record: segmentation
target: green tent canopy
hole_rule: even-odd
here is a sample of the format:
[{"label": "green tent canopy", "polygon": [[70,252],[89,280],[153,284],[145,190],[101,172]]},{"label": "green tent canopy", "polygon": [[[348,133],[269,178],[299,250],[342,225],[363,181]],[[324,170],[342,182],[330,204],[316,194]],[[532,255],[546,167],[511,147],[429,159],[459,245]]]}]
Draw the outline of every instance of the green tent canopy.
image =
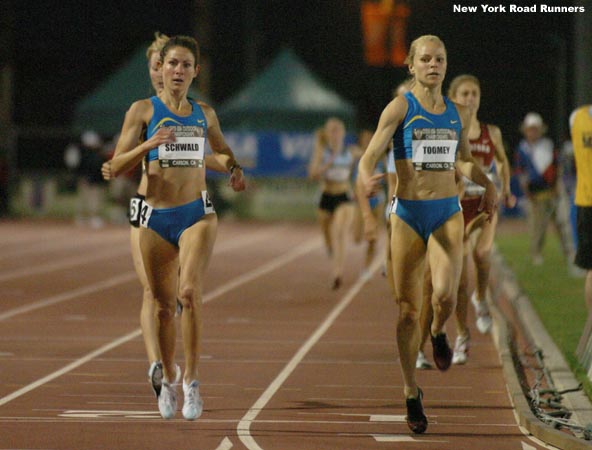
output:
[{"label": "green tent canopy", "polygon": [[309,131],[318,127],[329,117],[334,116],[341,118],[348,128],[355,126],[355,110],[352,104],[324,86],[316,77],[299,59],[292,50],[286,49],[281,52],[264,71],[241,91],[221,106],[217,111],[223,130],[252,130]]},{"label": "green tent canopy", "polygon": [[[90,129],[94,130],[104,136],[112,136],[120,131],[126,111],[134,101],[154,95],[149,76],[147,62],[145,53],[149,43],[142,46],[115,72],[111,75],[94,91],[82,99],[77,105],[75,109],[72,127],[77,134]],[[193,85],[189,92],[189,96],[197,100],[208,101]]]}]

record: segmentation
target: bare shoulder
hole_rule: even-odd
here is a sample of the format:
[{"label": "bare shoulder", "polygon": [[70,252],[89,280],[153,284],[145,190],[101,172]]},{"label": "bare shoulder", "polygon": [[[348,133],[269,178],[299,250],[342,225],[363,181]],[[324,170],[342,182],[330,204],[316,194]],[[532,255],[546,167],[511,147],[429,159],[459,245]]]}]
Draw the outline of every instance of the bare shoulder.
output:
[{"label": "bare shoulder", "polygon": [[487,124],[488,131],[493,140],[500,139],[501,139],[502,135],[500,128],[498,126],[491,124]]},{"label": "bare shoulder", "polygon": [[387,121],[385,122],[391,125],[391,123],[397,126],[402,122],[406,115],[408,110],[408,103],[407,99],[403,95],[399,95],[389,102],[386,107],[385,107],[381,116],[381,120]]},{"label": "bare shoulder", "polygon": [[217,120],[216,112],[215,111],[213,107],[202,101],[196,101],[196,102],[201,108],[208,121]]},{"label": "bare shoulder", "polygon": [[151,115],[153,111],[153,107],[152,102],[148,99],[143,99],[133,102],[127,111],[126,116],[130,118],[142,118],[146,117],[149,113]]}]

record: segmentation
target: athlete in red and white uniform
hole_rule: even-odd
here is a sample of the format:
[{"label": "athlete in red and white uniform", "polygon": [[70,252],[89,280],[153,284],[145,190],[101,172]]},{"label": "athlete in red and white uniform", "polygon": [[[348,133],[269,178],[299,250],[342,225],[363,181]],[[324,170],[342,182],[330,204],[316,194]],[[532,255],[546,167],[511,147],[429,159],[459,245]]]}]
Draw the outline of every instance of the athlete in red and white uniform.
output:
[{"label": "athlete in red and white uniform", "polygon": [[[464,177],[462,189],[463,193],[461,202],[465,224],[464,244],[464,261],[457,299],[456,314],[457,335],[453,357],[453,364],[464,364],[467,359],[469,343],[469,332],[466,321],[469,293],[473,291],[471,299],[476,311],[478,330],[482,333],[489,332],[492,322],[486,300],[486,293],[490,269],[490,258],[498,217],[497,211],[488,222],[484,213],[479,210],[484,189]],[[501,194],[507,206],[513,206],[516,200],[510,191],[510,167],[506,155],[500,130],[497,126],[483,123],[478,120],[477,115],[479,109],[481,92],[478,79],[470,75],[460,75],[452,81],[449,90],[449,98],[458,103],[468,106],[472,112],[472,119],[468,134],[472,156],[479,164],[484,173],[491,179],[498,178],[501,185]],[[497,170],[494,172],[494,164]]]}]

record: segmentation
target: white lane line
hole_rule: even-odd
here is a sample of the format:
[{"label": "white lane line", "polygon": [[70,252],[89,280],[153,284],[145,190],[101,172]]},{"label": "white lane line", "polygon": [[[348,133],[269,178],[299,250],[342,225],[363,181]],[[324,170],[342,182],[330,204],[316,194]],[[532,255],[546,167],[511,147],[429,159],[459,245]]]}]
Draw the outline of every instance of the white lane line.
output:
[{"label": "white lane line", "polygon": [[426,438],[416,438],[411,436],[401,435],[372,434],[371,436],[378,442],[407,443],[447,443],[450,441],[444,440],[438,440]]},{"label": "white lane line", "polygon": [[[284,368],[277,376],[242,418],[237,427],[237,433],[242,443],[250,450],[263,450],[251,435],[250,429],[251,425],[263,409],[312,348],[316,344],[332,325],[339,316],[352,301],[366,283],[367,281],[360,278],[357,281],[336,306],[332,310],[323,322],[300,348]],[[369,269],[372,276],[383,262],[379,257]]]},{"label": "white lane line", "polygon": [[[72,290],[25,305],[0,313],[0,322],[13,317],[17,315],[26,313],[62,302],[68,301],[81,296],[88,295],[128,282],[137,278],[135,271],[129,271],[120,275],[83,287]],[[240,238],[225,242],[213,251],[215,255],[236,249],[242,246],[248,245],[265,237],[269,237],[269,233],[261,233],[252,238],[250,235],[248,239]],[[129,253],[129,248],[124,251]]]},{"label": "white lane line", "polygon": [[536,448],[524,442],[522,442],[522,449],[525,450],[536,450]]},{"label": "white lane line", "polygon": [[87,246],[92,245],[99,245],[104,248],[122,244],[127,240],[129,243],[129,234],[124,235],[106,236],[102,235],[84,236],[83,241],[75,239],[68,235],[58,240],[52,239],[45,239],[42,244],[36,243],[27,248],[20,247],[9,252],[3,252],[0,256],[0,261],[17,258],[29,254],[39,254],[57,250],[64,251],[72,249],[83,249]]},{"label": "white lane line", "polygon": [[12,309],[0,314],[0,322],[21,314],[27,313],[32,311],[87,295],[100,291],[137,279],[137,274],[133,271],[129,271],[120,275],[83,287],[72,290],[19,307]]},{"label": "white lane line", "polygon": [[80,366],[90,361],[96,357],[131,340],[141,336],[141,330],[137,329],[132,332],[113,341],[86,355],[56,371],[0,399],[0,406],[4,405],[17,398],[55,379]]},{"label": "white lane line", "polygon": [[369,420],[372,422],[390,422],[405,423],[406,421],[406,416],[404,415],[387,415],[377,414],[373,414],[369,416]]},{"label": "white lane line", "polygon": [[[91,257],[87,255],[66,258],[60,261],[54,261],[36,266],[16,269],[16,270],[0,273],[0,282],[35,275],[56,271],[94,262],[98,260],[115,257],[130,252],[128,244],[124,246],[118,246],[116,251],[111,250],[100,252],[94,252]],[[261,232],[254,236],[249,236],[249,239],[242,238],[236,239],[223,246],[224,251],[233,250],[242,246],[267,238],[269,235],[269,231],[265,233]],[[109,247],[110,244],[106,242],[104,246]]]},{"label": "white lane line", "polygon": [[[63,375],[105,353],[142,335],[139,328],[109,343],[56,371],[0,399],[0,406],[5,404]],[[240,283],[234,282],[229,284],[223,288],[217,289],[205,295],[203,299],[204,304],[209,302],[231,289],[277,269],[321,245],[320,240],[315,238],[259,267],[251,271],[236,279],[235,281],[241,279]]]},{"label": "white lane line", "polygon": [[217,446],[216,450],[228,450],[232,448],[234,446],[228,437],[225,437],[218,447]]},{"label": "white lane line", "polygon": [[59,262],[55,261],[31,267],[22,268],[0,274],[0,282],[2,282],[19,278],[47,273],[69,268],[76,267],[103,259],[112,258],[119,256],[123,254],[129,253],[129,249],[120,247],[115,251],[111,250],[100,252],[94,252],[91,257],[88,254],[64,259]]}]

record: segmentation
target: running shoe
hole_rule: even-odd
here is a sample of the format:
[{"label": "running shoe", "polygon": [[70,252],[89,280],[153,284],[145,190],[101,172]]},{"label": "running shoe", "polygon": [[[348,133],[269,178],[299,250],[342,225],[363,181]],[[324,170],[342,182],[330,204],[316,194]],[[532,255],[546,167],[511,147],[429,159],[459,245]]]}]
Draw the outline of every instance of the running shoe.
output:
[{"label": "running shoe", "polygon": [[416,361],[416,368],[419,369],[424,370],[431,369],[433,368],[432,364],[428,361],[423,352],[424,351],[419,351]]},{"label": "running shoe", "polygon": [[438,369],[442,371],[446,371],[450,367],[452,360],[453,353],[449,345],[447,338],[446,333],[440,333],[435,336],[431,336],[431,338],[433,349],[433,358],[436,365]]},{"label": "running shoe", "polygon": [[184,403],[182,410],[183,415],[185,419],[190,420],[194,420],[200,417],[202,413],[203,409],[203,401],[201,398],[199,391],[199,382],[196,380],[194,380],[188,385],[183,381]]},{"label": "running shoe", "polygon": [[161,416],[165,419],[171,419],[175,417],[177,406],[177,395],[175,387],[171,384],[167,382],[163,381],[162,383],[160,395],[158,397],[158,405]]},{"label": "running shoe", "polygon": [[335,277],[333,280],[331,287],[332,290],[337,290],[341,287],[342,283],[342,279],[339,277]]},{"label": "running shoe", "polygon": [[467,329],[466,335],[462,336],[460,335],[456,338],[454,350],[453,354],[452,363],[456,365],[461,365],[466,363],[469,349],[469,344],[470,336]]},{"label": "running shoe", "polygon": [[424,413],[422,402],[423,396],[423,391],[418,387],[418,394],[417,398],[407,398],[406,401],[407,414],[406,419],[408,426],[413,433],[420,434],[425,432],[427,428],[428,424],[427,418]]},{"label": "running shoe", "polygon": [[[161,390],[163,375],[163,366],[161,361],[154,361],[151,365],[148,372],[148,378],[153,391],[156,397],[158,398],[160,394]],[[175,379],[174,384],[178,384],[181,378],[181,370],[179,366],[175,364]]]},{"label": "running shoe", "polygon": [[481,334],[485,334],[489,332],[492,326],[492,320],[488,306],[486,300],[478,301],[475,292],[471,297],[471,301],[475,309],[476,315],[476,325]]}]

